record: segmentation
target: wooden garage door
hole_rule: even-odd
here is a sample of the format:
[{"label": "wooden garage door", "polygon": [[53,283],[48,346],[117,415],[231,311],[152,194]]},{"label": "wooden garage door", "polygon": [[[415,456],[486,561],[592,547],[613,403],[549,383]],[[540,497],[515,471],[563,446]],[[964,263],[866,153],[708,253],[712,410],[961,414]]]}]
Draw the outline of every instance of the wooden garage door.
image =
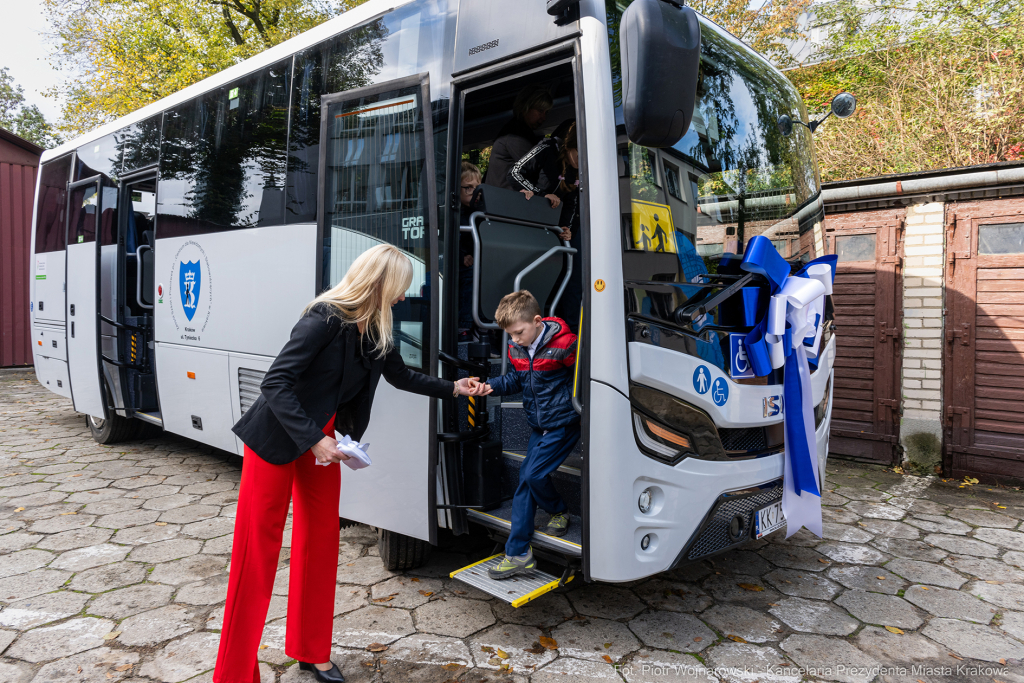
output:
[{"label": "wooden garage door", "polygon": [[829,215],[826,230],[827,252],[839,255],[833,298],[835,310],[837,349],[834,374],[835,384],[829,453],[886,464],[895,462],[900,416],[898,395],[901,358],[902,318],[899,242],[902,231],[902,219],[893,211]]},{"label": "wooden garage door", "polygon": [[944,373],[945,467],[955,477],[970,475],[990,480],[1002,477],[1024,480],[1024,199],[953,204],[947,210],[946,304]]}]

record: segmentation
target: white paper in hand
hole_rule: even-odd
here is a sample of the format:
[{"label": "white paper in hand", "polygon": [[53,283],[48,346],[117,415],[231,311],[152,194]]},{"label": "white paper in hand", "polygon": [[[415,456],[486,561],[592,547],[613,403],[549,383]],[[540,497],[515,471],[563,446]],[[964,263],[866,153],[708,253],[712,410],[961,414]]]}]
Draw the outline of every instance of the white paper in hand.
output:
[{"label": "white paper in hand", "polygon": [[348,456],[349,460],[342,460],[343,464],[347,465],[351,469],[356,470],[364,468],[372,464],[367,452],[370,443],[359,443],[353,440],[347,435],[342,435],[336,431],[336,439],[338,443],[338,450]]}]

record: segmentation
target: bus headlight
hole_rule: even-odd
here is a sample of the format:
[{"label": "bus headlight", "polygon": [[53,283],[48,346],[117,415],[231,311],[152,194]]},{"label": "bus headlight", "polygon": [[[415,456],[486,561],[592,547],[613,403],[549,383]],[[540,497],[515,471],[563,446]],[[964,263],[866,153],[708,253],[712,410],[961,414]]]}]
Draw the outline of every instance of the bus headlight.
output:
[{"label": "bus headlight", "polygon": [[630,386],[630,398],[633,405],[633,424],[638,444],[645,455],[670,465],[674,465],[686,457],[717,460],[727,460],[728,458],[713,422],[709,416],[696,408],[670,395],[636,384]]}]

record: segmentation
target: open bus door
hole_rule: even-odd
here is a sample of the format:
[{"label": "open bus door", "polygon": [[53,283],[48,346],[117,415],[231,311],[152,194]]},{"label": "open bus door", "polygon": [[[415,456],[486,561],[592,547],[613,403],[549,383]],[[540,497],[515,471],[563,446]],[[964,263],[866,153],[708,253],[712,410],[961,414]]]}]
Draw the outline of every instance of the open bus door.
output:
[{"label": "open bus door", "polygon": [[107,418],[107,403],[101,378],[99,308],[100,284],[100,234],[112,217],[114,205],[104,206],[110,192],[105,192],[101,175],[69,184],[66,218],[67,247],[66,252],[66,288],[67,358],[72,397],[75,410],[97,418]]},{"label": "open bus door", "polygon": [[[413,264],[413,280],[404,300],[393,307],[395,342],[408,368],[436,375],[439,302],[438,251],[433,143],[428,79],[426,74],[322,97],[318,227],[322,238],[321,291],[337,284],[358,255],[370,247],[385,243],[401,248]],[[371,444],[372,466],[356,473],[343,468],[339,516],[428,543],[436,543],[437,402],[430,398],[400,391],[381,381],[376,391],[370,423],[362,440]]]}]

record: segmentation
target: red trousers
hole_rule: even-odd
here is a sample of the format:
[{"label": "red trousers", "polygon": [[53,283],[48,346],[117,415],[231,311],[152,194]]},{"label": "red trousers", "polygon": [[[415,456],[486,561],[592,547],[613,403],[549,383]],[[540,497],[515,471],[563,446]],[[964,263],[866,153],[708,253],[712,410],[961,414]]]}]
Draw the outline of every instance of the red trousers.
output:
[{"label": "red trousers", "polygon": [[[245,446],[225,611],[218,655],[213,676],[214,683],[260,683],[257,655],[271,598],[290,500],[293,504],[293,526],[288,593],[285,652],[290,657],[303,662],[322,663],[330,660],[339,544],[338,506],[340,491],[340,464],[317,467],[315,457],[310,450],[291,463],[284,465],[269,464]],[[324,434],[333,435],[333,417],[324,428]]]}]

